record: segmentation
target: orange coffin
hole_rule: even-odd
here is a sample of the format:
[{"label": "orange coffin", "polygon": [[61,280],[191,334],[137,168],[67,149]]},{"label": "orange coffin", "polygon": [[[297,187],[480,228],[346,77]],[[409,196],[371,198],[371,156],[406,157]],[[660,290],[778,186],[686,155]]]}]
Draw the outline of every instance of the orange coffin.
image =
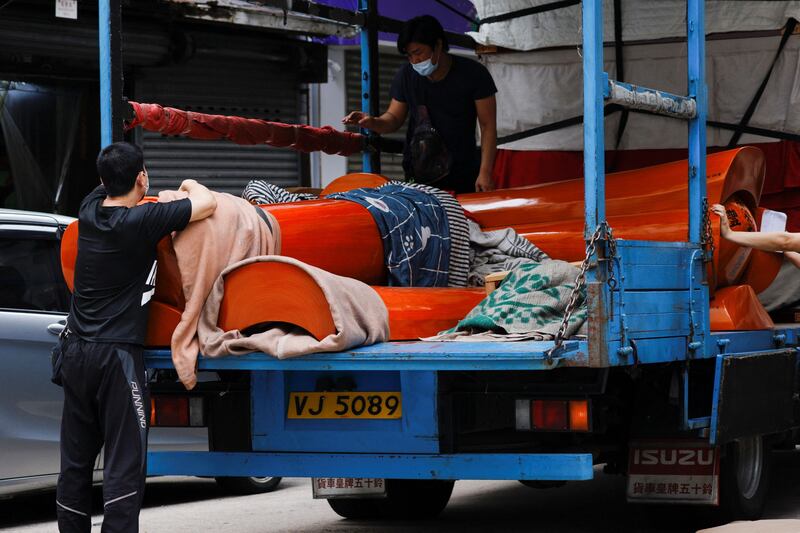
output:
[{"label": "orange coffin", "polygon": [[[547,223],[570,220],[584,220],[584,183],[582,178],[564,181],[489,192],[458,195],[458,200],[468,213],[484,228],[514,227],[525,224]],[[606,193],[606,212],[608,218],[634,214],[650,215],[658,211],[688,210],[688,161],[684,160],[630,171],[608,174],[605,181]],[[754,211],[760,198],[764,178],[765,166],[763,153],[758,148],[744,147],[708,155],[706,160],[707,178],[707,195],[710,203],[723,203],[736,194],[740,196],[746,207]]]},{"label": "orange coffin", "polygon": [[[225,293],[220,310],[218,324],[221,329],[245,331],[267,323],[282,322],[301,327],[320,340],[336,331],[328,302],[322,290],[306,272],[296,266],[278,262],[259,262],[250,264],[229,273],[225,279]],[[486,295],[484,289],[404,288],[373,287],[386,305],[389,316],[390,340],[410,340],[434,335],[457,324]],[[153,301],[148,328],[147,346],[168,346],[173,332],[180,319],[180,311],[174,307]]]},{"label": "orange coffin", "polygon": [[[323,292],[313,279],[302,269],[290,264],[272,262],[259,262],[249,264],[228,274],[225,279],[225,295],[220,311],[218,326],[224,330],[244,330],[257,325],[272,322],[286,322],[303,328],[319,340],[336,331],[329,305]],[[479,302],[485,297],[484,289],[404,288],[373,287],[386,305],[389,314],[390,340],[405,340],[434,335],[440,331],[454,326]]]},{"label": "orange coffin", "polygon": [[752,287],[745,285],[739,285],[719,289],[710,303],[710,330],[717,331],[766,330],[774,327],[774,323],[764,308],[760,303]]}]

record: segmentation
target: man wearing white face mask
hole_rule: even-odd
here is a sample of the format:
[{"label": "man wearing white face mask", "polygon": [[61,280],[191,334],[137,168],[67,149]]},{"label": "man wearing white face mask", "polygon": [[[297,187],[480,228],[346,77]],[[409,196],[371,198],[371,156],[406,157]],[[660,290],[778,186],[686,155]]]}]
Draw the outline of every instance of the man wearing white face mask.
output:
[{"label": "man wearing white face mask", "polygon": [[[342,120],[346,124],[357,125],[381,134],[396,132],[410,115],[403,164],[407,179],[430,184],[442,189],[459,193],[490,190],[494,188],[491,176],[496,152],[496,87],[488,70],[478,62],[448,53],[449,48],[442,25],[433,16],[425,15],[407,21],[398,37],[397,46],[400,53],[408,57],[409,63],[400,68],[395,77],[391,89],[391,100],[388,110],[378,118],[354,111]],[[482,144],[478,150],[475,141],[476,121],[480,128]]]},{"label": "man wearing white face mask", "polygon": [[189,197],[172,202],[139,204],[150,186],[140,147],[126,143],[114,143],[103,149],[97,159],[97,168],[102,183],[82,201],[79,213],[79,234],[72,304],[66,327],[53,354],[53,381],[63,386],[64,398],[61,432],[61,473],[58,481],[56,501],[59,532],[87,532],[91,530],[92,477],[95,461],[101,447],[105,447],[103,490],[104,502],[103,532],[138,532],[138,516],[144,493],[149,404],[143,359],[143,351],[150,299],[154,291],[156,272],[156,246],[165,235],[185,228],[189,222],[210,216],[216,208],[216,199],[210,191],[193,180],[185,180],[180,187]]}]

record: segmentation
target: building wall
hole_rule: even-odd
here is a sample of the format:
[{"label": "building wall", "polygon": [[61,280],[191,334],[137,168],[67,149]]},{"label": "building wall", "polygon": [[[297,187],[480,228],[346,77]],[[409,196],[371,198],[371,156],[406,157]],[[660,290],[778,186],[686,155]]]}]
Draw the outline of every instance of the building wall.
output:
[{"label": "building wall", "polygon": [[[330,125],[341,129],[341,120],[347,113],[346,76],[345,49],[341,47],[330,47],[328,54],[328,83],[319,84],[319,125]],[[348,159],[337,155],[317,154],[320,160],[321,176],[320,186],[324,187],[336,178],[348,173]]]},{"label": "building wall", "polygon": [[[235,115],[302,124],[308,123],[307,81],[317,75],[314,65],[323,65],[324,46],[280,32],[233,25],[199,23],[158,12],[159,6],[139,10],[136,3],[123,8],[123,64],[125,80],[124,95],[130,99],[214,114]],[[66,118],[79,115],[71,159],[63,158],[68,164],[63,186],[57,186],[61,177],[57,168],[40,180],[21,165],[9,160],[6,143],[0,144],[0,170],[4,177],[0,187],[5,197],[10,183],[40,197],[17,207],[46,210],[55,203],[56,192],[61,190],[58,211],[75,215],[81,198],[99,182],[93,163],[99,149],[97,4],[80,2],[77,20],[54,18],[52,2],[41,0],[9,3],[0,16],[0,81],[33,83],[51,92],[78,91],[81,105],[73,106]],[[264,178],[285,187],[308,184],[307,155],[287,149],[280,150],[262,146],[241,147],[227,141],[197,141],[136,130],[125,138],[143,145],[154,191],[175,186],[185,177],[193,177],[215,189],[238,194],[249,178]],[[28,130],[55,131],[63,120],[52,113],[30,109]],[[41,182],[47,185],[36,190],[32,184]]]}]

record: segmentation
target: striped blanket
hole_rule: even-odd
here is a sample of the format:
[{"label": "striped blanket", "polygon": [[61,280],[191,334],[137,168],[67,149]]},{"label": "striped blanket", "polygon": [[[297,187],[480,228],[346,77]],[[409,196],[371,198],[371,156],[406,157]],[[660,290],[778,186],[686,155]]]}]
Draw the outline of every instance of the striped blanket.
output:
[{"label": "striped blanket", "polygon": [[260,205],[286,203],[316,199],[317,195],[305,193],[291,193],[281,187],[260,179],[254,179],[247,184],[242,193],[242,197],[252,203]]}]

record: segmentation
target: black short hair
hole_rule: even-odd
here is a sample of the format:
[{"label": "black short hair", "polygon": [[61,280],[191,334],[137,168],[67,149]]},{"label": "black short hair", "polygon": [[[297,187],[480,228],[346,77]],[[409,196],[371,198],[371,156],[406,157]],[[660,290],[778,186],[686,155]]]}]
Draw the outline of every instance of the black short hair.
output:
[{"label": "black short hair", "polygon": [[421,15],[413,18],[405,22],[398,36],[397,47],[400,54],[406,55],[409,43],[414,42],[425,44],[434,49],[437,41],[441,38],[442,44],[442,49],[446,51],[450,49],[441,23],[434,17],[430,15]]},{"label": "black short hair", "polygon": [[107,146],[101,150],[97,158],[96,165],[98,173],[108,195],[113,197],[122,196],[131,191],[134,187],[137,175],[144,169],[143,151],[138,146],[124,142],[118,142]]}]

